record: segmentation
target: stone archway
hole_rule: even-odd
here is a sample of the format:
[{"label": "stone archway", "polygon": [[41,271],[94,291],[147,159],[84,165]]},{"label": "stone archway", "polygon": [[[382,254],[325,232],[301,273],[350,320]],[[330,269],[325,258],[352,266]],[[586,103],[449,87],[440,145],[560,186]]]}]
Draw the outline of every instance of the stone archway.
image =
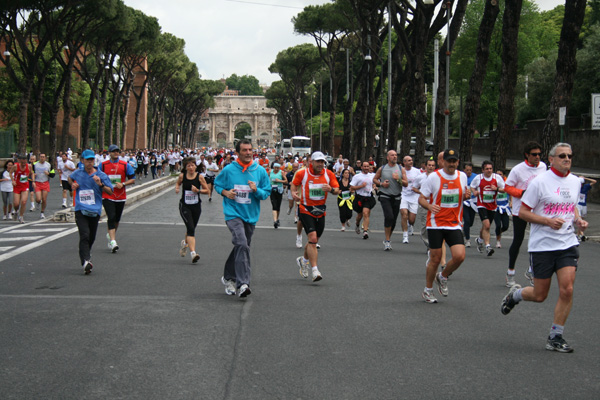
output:
[{"label": "stone archway", "polygon": [[216,143],[217,143],[219,147],[225,147],[227,144],[227,134],[224,132],[219,132],[216,138]]},{"label": "stone archway", "polygon": [[267,147],[274,147],[279,140],[280,135],[277,128],[277,112],[275,109],[266,107],[266,98],[262,96],[215,96],[215,107],[208,110],[209,120],[209,144],[214,147],[221,146],[222,139],[221,134],[225,134],[226,147],[233,147],[235,127],[243,122],[247,122],[251,127],[251,141],[255,146],[262,142]]}]

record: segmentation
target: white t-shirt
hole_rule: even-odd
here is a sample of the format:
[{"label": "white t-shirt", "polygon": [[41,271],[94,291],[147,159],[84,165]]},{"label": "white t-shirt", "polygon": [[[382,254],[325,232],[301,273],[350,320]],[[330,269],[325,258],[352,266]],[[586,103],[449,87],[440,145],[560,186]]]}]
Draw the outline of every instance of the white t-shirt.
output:
[{"label": "white t-shirt", "polygon": [[409,202],[414,203],[418,202],[419,194],[413,191],[412,189],[414,186],[414,181],[423,173],[417,168],[413,167],[409,170],[405,168],[406,173],[408,181],[408,185],[402,188],[402,197],[405,201]]},{"label": "white t-shirt", "polygon": [[422,172],[419,176],[417,176],[413,182],[413,187],[419,189],[420,189],[427,178],[428,176],[426,172]]},{"label": "white t-shirt", "polygon": [[219,169],[216,163],[212,162],[213,163],[207,163],[209,162],[205,160],[206,171],[206,175],[210,177],[211,176],[215,176]]},{"label": "white t-shirt", "polygon": [[[480,185],[482,178],[486,182],[491,182],[495,177],[496,181],[496,185],[498,189],[504,189],[505,185],[503,178],[494,173],[487,179],[483,174],[478,174],[472,181],[470,186],[475,189],[479,192],[481,190]],[[484,203],[494,203],[495,199],[488,201],[484,198],[481,193],[477,196],[482,198]],[[485,189],[488,186],[485,186],[484,191],[488,191]],[[479,206],[480,209],[485,207]],[[493,193],[494,195],[497,193]]]},{"label": "white t-shirt", "polygon": [[522,198],[522,202],[531,208],[534,214],[549,218],[561,218],[566,221],[559,230],[555,230],[548,226],[535,223],[531,223],[531,228],[528,247],[529,252],[564,250],[578,244],[572,224],[575,216],[575,208],[578,202],[581,185],[579,178],[572,174],[562,178],[549,169],[532,181]]},{"label": "white t-shirt", "polygon": [[5,192],[13,192],[13,185],[11,180],[9,171],[4,171],[2,175],[2,179],[7,179],[9,180],[0,182],[0,191]]},{"label": "white t-shirt", "polygon": [[[72,161],[68,160],[65,162],[63,162],[62,157],[58,164],[58,169],[62,170],[61,171],[61,175],[60,177],[61,181],[64,180],[68,180],[68,177],[73,173],[75,169],[75,165]],[[73,170],[69,170],[65,168],[65,165],[71,168],[73,168]]]},{"label": "white t-shirt", "polygon": [[368,184],[364,187],[356,190],[356,194],[367,197],[371,196],[371,194],[373,187],[373,177],[376,175],[373,173],[369,173],[365,174],[361,172],[361,173],[354,175],[350,183],[350,186],[358,186],[365,182]]},{"label": "white t-shirt", "polygon": [[[532,180],[547,170],[547,165],[541,161],[537,167],[529,166],[525,161],[512,168],[505,183],[506,185],[514,187],[518,189],[527,189]],[[513,197],[512,206],[512,211],[513,215],[518,215],[522,199]]]}]

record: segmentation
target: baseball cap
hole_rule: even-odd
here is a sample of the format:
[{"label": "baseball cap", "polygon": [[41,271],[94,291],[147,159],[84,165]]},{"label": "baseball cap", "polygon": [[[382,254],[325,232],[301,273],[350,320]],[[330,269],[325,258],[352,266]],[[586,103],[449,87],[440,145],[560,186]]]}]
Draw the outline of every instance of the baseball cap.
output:
[{"label": "baseball cap", "polygon": [[316,151],[312,154],[311,159],[311,160],[316,161],[321,160],[326,161],[326,157],[325,156],[322,152],[318,151]]},{"label": "baseball cap", "polygon": [[447,149],[444,151],[443,158],[445,160],[453,160],[451,159],[459,160],[459,156],[457,151],[453,149]]},{"label": "baseball cap", "polygon": [[82,156],[83,159],[91,159],[95,158],[95,154],[93,150],[88,150],[90,149],[83,151]]},{"label": "baseball cap", "polygon": [[114,144],[113,144],[109,146],[108,150],[109,152],[118,151],[120,150],[118,146]]}]

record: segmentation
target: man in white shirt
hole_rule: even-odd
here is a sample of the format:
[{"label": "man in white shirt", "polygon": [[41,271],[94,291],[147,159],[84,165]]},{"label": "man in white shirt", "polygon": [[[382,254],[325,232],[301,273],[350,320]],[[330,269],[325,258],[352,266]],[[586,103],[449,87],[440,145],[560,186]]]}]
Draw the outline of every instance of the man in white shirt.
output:
[{"label": "man in white shirt", "polygon": [[67,208],[67,204],[68,194],[72,194],[72,189],[69,183],[68,178],[76,168],[74,163],[68,159],[68,155],[63,153],[59,162],[58,163],[58,171],[60,175],[61,182],[63,190],[62,199],[62,208]]},{"label": "man in white shirt", "polygon": [[534,286],[523,288],[515,284],[502,301],[501,311],[505,316],[521,301],[543,302],[547,298],[551,284],[552,276],[556,274],[559,290],[559,295],[554,311],[554,318],[546,345],[547,350],[566,353],[574,351],[562,337],[565,324],[573,303],[573,288],[579,257],[578,242],[572,225],[576,225],[584,231],[589,224],[580,217],[577,206],[581,184],[578,177],[570,173],[573,153],[570,145],[566,143],[558,143],[549,152],[550,169],[533,180],[522,197],[519,218],[531,223],[531,229],[528,247],[533,272]]},{"label": "man in white shirt", "polygon": [[413,184],[415,180],[422,173],[419,169],[413,167],[413,158],[407,155],[403,159],[403,165],[407,175],[408,185],[402,188],[402,197],[400,206],[401,224],[403,231],[403,243],[409,243],[409,239],[408,236],[413,234],[413,225],[414,225],[418,209],[418,205],[419,193],[413,190],[414,185]]},{"label": "man in white shirt", "polygon": [[355,230],[357,234],[360,234],[360,228],[361,218],[363,221],[363,239],[369,239],[369,233],[370,211],[375,206],[376,202],[373,196],[373,179],[375,174],[369,172],[370,165],[368,161],[362,162],[361,173],[354,175],[350,183],[350,189],[356,192],[353,204],[353,208],[358,214],[356,220],[356,226]]}]

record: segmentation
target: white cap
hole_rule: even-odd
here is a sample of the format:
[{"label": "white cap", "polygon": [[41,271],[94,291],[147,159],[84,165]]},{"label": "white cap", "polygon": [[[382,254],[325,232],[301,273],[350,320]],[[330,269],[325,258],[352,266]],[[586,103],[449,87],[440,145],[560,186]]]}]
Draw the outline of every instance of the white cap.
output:
[{"label": "white cap", "polygon": [[316,161],[321,160],[326,161],[326,157],[325,156],[322,152],[318,151],[315,151],[311,156],[311,160]]}]

